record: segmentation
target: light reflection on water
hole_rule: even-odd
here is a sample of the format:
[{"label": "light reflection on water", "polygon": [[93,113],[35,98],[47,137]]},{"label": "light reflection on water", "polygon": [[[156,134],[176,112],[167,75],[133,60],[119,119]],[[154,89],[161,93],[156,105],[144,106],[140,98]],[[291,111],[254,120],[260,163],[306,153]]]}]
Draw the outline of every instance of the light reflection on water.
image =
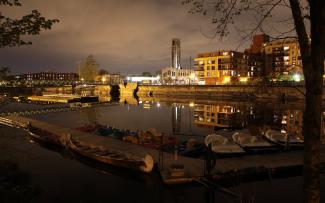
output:
[{"label": "light reflection on water", "polygon": [[[190,101],[142,100],[141,104],[136,103],[130,104],[123,102],[115,106],[100,106],[73,112],[62,112],[34,115],[32,117],[68,127],[74,128],[87,123],[97,122],[131,130],[154,128],[167,133],[176,133],[197,135],[202,137],[223,127],[245,127],[252,123],[259,125],[271,125],[280,129],[296,131],[301,129],[303,104],[291,104],[240,102],[218,101]],[[39,201],[68,201],[103,201],[126,202],[134,201],[141,202],[209,202],[209,195],[204,188],[186,187],[164,188],[155,176],[144,182],[139,182],[119,176],[115,173],[103,174],[92,168],[74,160],[69,157],[47,149],[21,139],[18,132],[14,129],[12,134],[17,136],[15,146],[21,149],[27,147],[32,159],[21,161],[22,168],[31,173],[33,182],[41,186],[44,191],[40,197]],[[280,180],[274,180],[271,185],[266,181],[260,181],[252,183],[243,184],[230,189],[247,197],[253,196],[257,202],[291,201],[296,202],[302,201],[300,196],[302,184],[301,177],[296,177]],[[235,202],[239,201],[217,191],[216,196],[217,202],[231,201]],[[0,132],[8,134],[9,130],[3,128]]]},{"label": "light reflection on water", "polygon": [[[168,134],[173,134],[185,136],[190,135],[202,137],[221,129],[240,129],[249,127],[252,125],[259,127],[267,126],[282,131],[301,135],[302,131],[303,107],[303,103],[289,103],[259,102],[210,101],[203,101],[183,100],[175,101],[151,99],[149,98],[137,100],[133,99],[122,99],[120,104],[112,106],[99,106],[87,109],[87,108],[78,111],[50,113],[46,114],[34,115],[32,117],[67,127],[74,128],[95,122],[112,126],[122,129],[137,130],[146,130],[150,128],[155,128],[159,131]],[[322,132],[325,136],[325,111],[322,120]]]}]

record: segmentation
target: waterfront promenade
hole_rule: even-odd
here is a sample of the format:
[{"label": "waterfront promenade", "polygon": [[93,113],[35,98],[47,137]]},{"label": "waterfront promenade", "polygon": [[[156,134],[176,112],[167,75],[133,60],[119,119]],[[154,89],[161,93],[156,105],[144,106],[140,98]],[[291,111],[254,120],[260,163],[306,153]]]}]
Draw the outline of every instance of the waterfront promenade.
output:
[{"label": "waterfront promenade", "polygon": [[[73,139],[93,145],[105,147],[109,149],[123,151],[124,153],[137,154],[150,154],[154,160],[161,175],[164,183],[169,184],[180,184],[195,181],[199,181],[207,175],[205,172],[205,163],[203,159],[198,159],[180,156],[178,156],[178,163],[184,164],[184,169],[185,175],[181,177],[170,177],[170,167],[173,162],[175,162],[173,154],[163,153],[163,161],[160,160],[160,152],[157,150],[146,148],[139,145],[132,144],[119,140],[111,138],[94,135],[55,125],[49,123],[20,116],[8,116],[0,118],[1,124],[11,124],[12,126],[23,127],[30,123],[35,127],[51,133],[57,136],[63,138],[69,133]],[[218,158],[215,165],[209,176],[216,180],[223,180],[235,177],[253,177],[257,174],[267,174],[268,178],[272,178],[272,175],[284,170],[290,173],[290,170],[295,171],[302,172],[303,158],[303,150],[291,151],[274,153],[250,155],[244,155],[236,157],[222,158]],[[321,146],[321,165],[323,169],[325,165],[325,147]],[[164,163],[162,165],[158,163]]]}]

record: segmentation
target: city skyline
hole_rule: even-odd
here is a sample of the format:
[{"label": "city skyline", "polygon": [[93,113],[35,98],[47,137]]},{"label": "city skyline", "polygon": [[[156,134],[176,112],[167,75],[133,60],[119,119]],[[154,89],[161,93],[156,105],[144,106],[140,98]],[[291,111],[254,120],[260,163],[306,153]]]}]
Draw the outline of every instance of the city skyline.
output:
[{"label": "city skyline", "polygon": [[[107,2],[91,1],[66,2],[60,1],[51,2],[44,6],[40,0],[22,2],[22,7],[18,8],[4,7],[4,15],[18,17],[28,13],[33,9],[37,9],[45,16],[49,18],[57,18],[61,21],[54,25],[52,29],[43,33],[39,36],[31,37],[33,45],[13,48],[5,48],[0,50],[0,59],[2,66],[8,66],[14,74],[47,71],[68,72],[75,71],[78,63],[90,54],[94,55],[101,68],[106,69],[111,72],[119,72],[123,74],[132,74],[145,71],[155,72],[164,67],[170,66],[171,61],[170,50],[170,43],[173,38],[179,38],[182,42],[182,63],[184,67],[190,67],[190,58],[201,52],[219,50],[228,50],[237,47],[239,38],[235,36],[229,36],[221,42],[218,38],[212,40],[204,36],[202,32],[214,28],[207,17],[188,14],[189,8],[181,5],[181,1],[159,1],[139,0],[135,2],[125,1],[121,2],[112,0]],[[250,43],[249,39],[246,44]]]}]

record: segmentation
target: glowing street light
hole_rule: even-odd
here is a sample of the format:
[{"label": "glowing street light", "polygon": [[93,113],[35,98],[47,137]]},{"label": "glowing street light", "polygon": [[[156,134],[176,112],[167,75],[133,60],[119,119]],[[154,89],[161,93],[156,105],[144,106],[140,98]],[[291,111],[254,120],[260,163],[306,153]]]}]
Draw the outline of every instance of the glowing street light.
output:
[{"label": "glowing street light", "polygon": [[299,82],[301,81],[301,75],[298,73],[294,74],[293,77],[294,81]]}]

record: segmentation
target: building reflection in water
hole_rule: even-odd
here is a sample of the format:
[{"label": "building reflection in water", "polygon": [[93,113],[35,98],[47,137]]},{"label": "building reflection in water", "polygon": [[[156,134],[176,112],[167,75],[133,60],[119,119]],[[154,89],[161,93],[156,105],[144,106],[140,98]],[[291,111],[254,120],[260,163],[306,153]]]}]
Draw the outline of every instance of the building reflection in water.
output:
[{"label": "building reflection in water", "polygon": [[[162,101],[154,100],[151,98],[142,98],[143,100],[140,99],[138,103],[142,108],[147,109],[159,107],[163,105],[163,108],[171,108],[172,124],[172,132],[176,134],[178,133],[185,132],[187,127],[190,128],[189,131],[191,133],[192,124],[197,129],[193,131],[199,132],[199,128],[209,128],[215,130],[227,128],[234,129],[248,128],[253,125],[263,128],[263,127],[275,129],[284,132],[302,135],[303,115],[303,103],[291,103],[285,104],[266,102],[246,102],[224,101],[210,101],[206,103],[195,103],[194,101],[184,100],[178,102],[173,100],[172,101],[166,100]],[[325,110],[322,115],[321,130],[321,137],[322,143],[325,143]],[[183,129],[180,127],[183,121]]]},{"label": "building reflection in water", "polygon": [[182,107],[176,104],[173,104],[172,109],[172,132],[176,134],[179,133],[180,133],[181,129],[181,115]]},{"label": "building reflection in water", "polygon": [[216,129],[223,128],[241,128],[246,126],[247,124],[246,119],[242,119],[244,114],[246,112],[238,107],[237,107],[226,105],[214,105],[196,104],[194,110],[194,123],[199,127],[208,127]]}]

